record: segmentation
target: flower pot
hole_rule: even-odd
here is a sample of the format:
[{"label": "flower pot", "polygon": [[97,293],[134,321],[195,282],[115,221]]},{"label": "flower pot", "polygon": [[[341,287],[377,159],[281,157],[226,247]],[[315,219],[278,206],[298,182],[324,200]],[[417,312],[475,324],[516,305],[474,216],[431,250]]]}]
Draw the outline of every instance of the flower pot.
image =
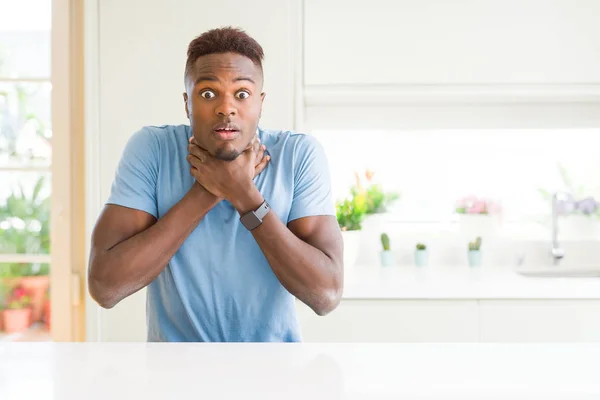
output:
[{"label": "flower pot", "polygon": [[426,266],[428,263],[428,251],[426,250],[415,250],[414,259],[416,267],[417,266]]},{"label": "flower pot", "polygon": [[24,308],[22,309],[5,309],[2,314],[3,318],[4,325],[4,329],[6,333],[15,333],[25,331],[31,324],[31,315],[32,311],[31,308]]},{"label": "flower pot", "polygon": [[393,266],[395,263],[393,253],[391,250],[384,250],[380,252],[380,255],[381,265],[385,267],[388,266]]},{"label": "flower pot", "polygon": [[360,244],[361,238],[361,230],[353,230],[349,231],[342,231],[342,236],[344,245],[343,260],[345,269],[353,267],[356,263],[359,253]]},{"label": "flower pot", "polygon": [[468,253],[468,262],[470,267],[476,267],[481,266],[482,262],[482,255],[480,250],[469,250]]},{"label": "flower pot", "polygon": [[495,236],[499,229],[500,225],[500,221],[498,215],[480,214],[460,214],[459,217],[460,229],[460,233],[463,237],[470,238],[479,236],[485,239]]},{"label": "flower pot", "polygon": [[45,295],[49,285],[49,276],[45,275],[40,276],[28,276],[22,277],[21,282],[22,287],[27,291],[31,299],[32,313],[32,321],[35,322],[41,321],[43,316],[43,311],[45,300]]}]

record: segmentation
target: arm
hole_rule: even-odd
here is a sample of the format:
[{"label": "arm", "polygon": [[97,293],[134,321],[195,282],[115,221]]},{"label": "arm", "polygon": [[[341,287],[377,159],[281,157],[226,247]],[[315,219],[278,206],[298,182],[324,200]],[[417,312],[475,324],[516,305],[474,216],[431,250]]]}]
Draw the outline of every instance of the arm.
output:
[{"label": "arm", "polygon": [[220,201],[196,183],[188,193],[158,221],[153,215],[143,211],[110,204],[106,206],[97,223],[93,232],[89,266],[89,290],[91,295],[103,308],[113,308],[117,303],[151,283],[164,269],[178,249],[207,213]]},{"label": "arm", "polygon": [[[262,250],[276,276],[288,291],[311,308],[317,315],[325,315],[337,307],[340,301],[343,289],[343,243],[336,217],[328,215],[303,217],[290,222],[287,227],[271,210],[265,217],[262,224],[251,232]],[[263,201],[262,196],[255,187],[247,197],[235,205],[241,214],[259,207]]]},{"label": "arm", "polygon": [[[184,197],[161,218],[157,218],[156,184],[158,177],[158,143],[151,130],[146,129],[138,132],[132,136],[125,148],[116,174],[108,204],[99,219],[93,233],[88,273],[90,294],[102,307],[111,308],[123,299],[151,283],[164,269],[185,240],[205,216],[223,197],[212,195],[197,181]],[[252,165],[249,170],[253,177],[257,175],[268,165],[268,157],[263,157],[265,149],[260,149],[256,154]]]},{"label": "arm", "polygon": [[[335,309],[340,301],[343,289],[343,241],[335,213],[334,203],[332,199],[328,162],[323,148],[317,140],[309,136],[299,136],[294,151],[293,198],[287,225],[272,211],[266,215],[261,225],[251,232],[267,259],[272,269],[284,287],[292,294],[307,305],[318,315],[324,315]],[[241,214],[255,209],[262,204],[263,198],[255,186],[251,184],[250,189],[234,197],[238,202],[234,204]]]},{"label": "arm", "polygon": [[[328,314],[339,304],[343,284],[342,239],[332,199],[327,159],[320,144],[308,136],[302,136],[296,146],[294,158],[294,194],[287,227],[272,210],[265,217],[262,224],[252,232],[277,277],[286,289],[320,315]],[[241,215],[260,206],[264,200],[252,180],[251,167],[254,161],[254,152],[246,150],[236,160],[229,162],[219,161],[192,142],[188,159],[192,167],[192,174],[208,191],[231,202]]]}]

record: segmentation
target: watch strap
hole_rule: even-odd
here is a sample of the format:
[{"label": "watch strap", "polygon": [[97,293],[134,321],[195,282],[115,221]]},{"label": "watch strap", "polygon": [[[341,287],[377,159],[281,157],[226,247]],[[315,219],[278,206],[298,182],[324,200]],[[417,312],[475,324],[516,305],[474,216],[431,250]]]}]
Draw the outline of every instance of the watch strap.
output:
[{"label": "watch strap", "polygon": [[257,208],[254,212],[257,218],[259,218],[262,222],[262,220],[270,210],[270,206],[267,202],[266,200],[265,200],[258,209]]},{"label": "watch strap", "polygon": [[270,210],[270,206],[265,199],[262,204],[255,210],[250,211],[242,215],[240,219],[241,223],[249,230],[251,231],[261,225],[263,219]]}]

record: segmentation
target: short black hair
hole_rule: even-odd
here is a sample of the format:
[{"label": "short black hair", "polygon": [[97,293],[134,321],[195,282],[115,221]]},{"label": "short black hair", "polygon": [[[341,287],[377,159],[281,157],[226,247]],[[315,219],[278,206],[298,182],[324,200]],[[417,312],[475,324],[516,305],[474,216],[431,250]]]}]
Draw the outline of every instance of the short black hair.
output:
[{"label": "short black hair", "polygon": [[264,52],[260,44],[241,29],[232,27],[223,27],[207,31],[190,42],[187,53],[187,60],[185,70],[185,77],[187,77],[190,71],[194,66],[197,59],[205,55],[221,53],[235,53],[246,57],[253,61],[262,71],[262,64],[264,57]]}]

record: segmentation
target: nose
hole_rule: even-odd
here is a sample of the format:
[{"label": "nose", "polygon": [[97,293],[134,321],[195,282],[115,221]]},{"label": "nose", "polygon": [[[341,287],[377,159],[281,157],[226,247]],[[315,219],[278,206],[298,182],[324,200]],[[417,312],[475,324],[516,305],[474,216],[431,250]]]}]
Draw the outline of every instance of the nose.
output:
[{"label": "nose", "polygon": [[216,113],[220,116],[222,116],[227,117],[236,115],[237,111],[233,99],[232,99],[228,96],[227,96],[223,98],[223,99],[217,106],[215,110]]}]

